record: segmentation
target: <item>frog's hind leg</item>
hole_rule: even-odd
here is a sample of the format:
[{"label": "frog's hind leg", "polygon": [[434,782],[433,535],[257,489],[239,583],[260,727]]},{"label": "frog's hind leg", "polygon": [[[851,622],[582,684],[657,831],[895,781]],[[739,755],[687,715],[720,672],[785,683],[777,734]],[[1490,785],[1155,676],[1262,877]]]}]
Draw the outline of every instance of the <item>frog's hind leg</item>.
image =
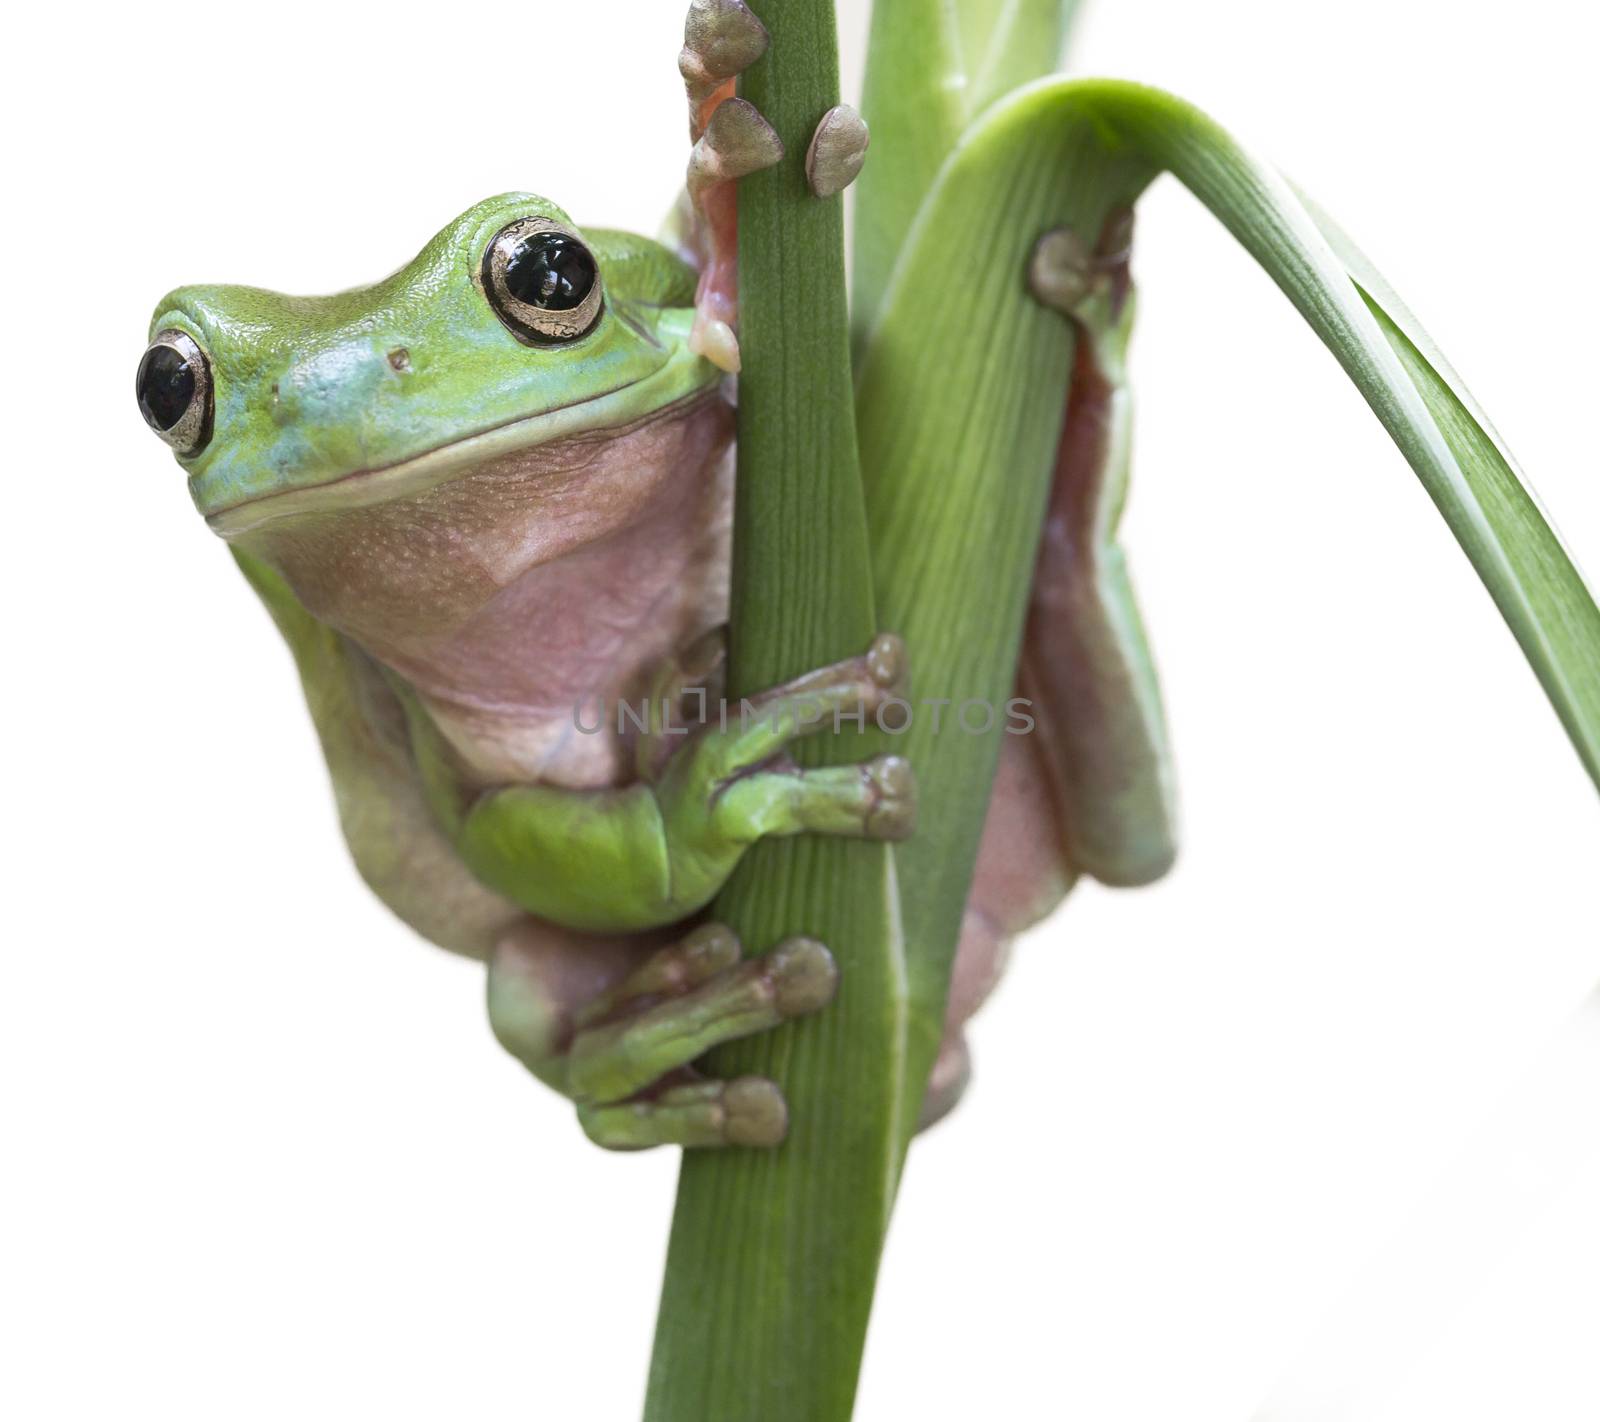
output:
[{"label": "frog's hind leg", "polygon": [[711,1080],[694,1075],[692,1063],[715,1045],[763,1031],[828,1005],[837,989],[838,973],[828,949],[811,939],[790,938],[763,956],[741,961],[738,939],[721,925],[704,925],[677,942],[577,934],[529,918],[501,940],[489,964],[490,1021],[501,1043],[542,1079],[576,1101],[580,1124],[593,1141],[608,1148],[633,1149],[669,1143],[690,1147],[779,1144],[787,1130],[787,1111],[779,1085],[763,1077]]},{"label": "frog's hind leg", "polygon": [[1176,853],[1174,792],[1166,728],[1157,681],[1116,530],[1127,491],[1131,408],[1124,364],[1134,305],[1128,271],[1131,216],[1113,221],[1092,250],[1067,229],[1046,235],[1037,248],[1029,279],[1036,296],[1075,323],[1080,340],[1032,591],[1017,693],[1028,700],[1062,824],[1065,853],[1075,868],[1113,886],[1142,885],[1162,876]]},{"label": "frog's hind leg", "polygon": [[1061,902],[1076,877],[1061,850],[1061,824],[1042,762],[1045,749],[1034,735],[1007,735],[1004,739],[951,975],[942,1042],[919,1113],[918,1130],[927,1128],[955,1108],[972,1075],[971,1057],[965,1038],[965,1026],[994,989],[1005,970],[1015,936],[1041,920]]},{"label": "frog's hind leg", "polygon": [[1127,485],[1130,406],[1123,365],[1133,309],[1127,265],[1131,225],[1119,218],[1092,247],[1067,230],[1051,233],[1039,242],[1028,278],[1036,297],[1074,322],[1080,339],[1034,579],[1016,690],[1033,722],[1027,734],[1005,737],[952,974],[943,1042],[922,1109],[922,1126],[952,1109],[971,1073],[962,1029],[1001,976],[1013,937],[1046,915],[1083,872],[1113,886],[1143,884],[1163,875],[1175,855],[1174,806],[1165,724],[1153,669],[1116,532]]}]

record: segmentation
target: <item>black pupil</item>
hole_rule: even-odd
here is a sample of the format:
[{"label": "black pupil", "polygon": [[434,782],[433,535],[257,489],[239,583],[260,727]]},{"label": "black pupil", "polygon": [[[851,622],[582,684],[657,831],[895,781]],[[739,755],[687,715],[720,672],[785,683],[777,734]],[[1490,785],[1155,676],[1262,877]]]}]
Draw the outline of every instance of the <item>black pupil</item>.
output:
[{"label": "black pupil", "polygon": [[509,257],[504,270],[505,287],[519,301],[536,308],[560,311],[576,308],[589,293],[594,283],[596,274],[593,258],[583,245],[572,238],[554,233],[543,233],[521,241]]},{"label": "black pupil", "polygon": [[152,427],[162,431],[171,430],[188,408],[196,391],[195,375],[187,359],[171,346],[155,345],[147,350],[139,365],[136,382],[137,399],[143,416]]}]

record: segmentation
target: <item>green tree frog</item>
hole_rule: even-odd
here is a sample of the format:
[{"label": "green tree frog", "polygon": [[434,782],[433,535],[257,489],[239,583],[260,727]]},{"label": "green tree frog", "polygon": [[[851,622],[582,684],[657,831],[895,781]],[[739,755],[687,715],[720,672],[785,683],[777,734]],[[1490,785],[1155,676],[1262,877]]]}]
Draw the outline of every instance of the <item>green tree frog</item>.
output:
[{"label": "green tree frog", "polygon": [[[752,49],[699,7],[702,43],[685,57],[699,142],[691,169],[691,264],[668,246],[622,232],[579,228],[559,206],[525,192],[491,198],[453,220],[403,269],[370,287],[312,299],[235,286],[183,286],[158,303],[136,381],[142,415],[178,458],[199,513],[224,540],[290,646],[328,764],[345,836],[358,869],[378,897],[427,940],[487,963],[489,1017],[497,1038],[541,1079],[572,1097],[587,1135],[605,1147],[775,1145],[788,1116],[779,1084],[764,1079],[706,1080],[692,1066],[711,1046],[826,1007],[838,977],[825,945],[798,937],[746,962],[728,930],[699,919],[746,849],[760,837],[808,832],[896,839],[913,830],[914,777],[900,757],[802,771],[785,752],[794,736],[906,694],[906,652],[892,635],[753,701],[755,711],[692,727],[694,706],[716,705],[728,597],[732,425],[727,368],[735,366],[732,181],[773,156],[760,116],[725,94]],[[946,1048],[929,1089],[928,1118],[949,1108],[966,1078],[961,1026],[997,977],[1008,938],[1059,900],[1079,866],[1124,882],[1153,877],[1170,859],[1158,744],[1116,728],[1148,725],[1103,666],[1121,655],[1120,632],[1095,623],[1094,557],[1114,522],[1121,472],[1114,359],[1124,327],[1117,312],[1103,320],[1068,428],[1020,691],[1038,704],[1039,733],[1007,742],[958,960]],[[1088,667],[1109,700],[1092,706],[1073,677]],[[681,714],[632,719],[612,710],[644,703]],[[784,715],[802,697],[817,715]]]}]

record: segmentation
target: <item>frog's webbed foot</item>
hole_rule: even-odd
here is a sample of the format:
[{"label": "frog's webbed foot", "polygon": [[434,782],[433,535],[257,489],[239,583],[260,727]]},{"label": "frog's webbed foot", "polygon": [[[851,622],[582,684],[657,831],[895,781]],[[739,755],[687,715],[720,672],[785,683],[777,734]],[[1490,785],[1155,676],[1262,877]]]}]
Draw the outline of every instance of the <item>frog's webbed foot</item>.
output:
[{"label": "frog's webbed foot", "polygon": [[692,140],[700,138],[715,107],[731,93],[734,79],[764,55],[770,43],[767,29],[742,0],[691,0],[685,24],[684,44],[679,56],[679,67],[690,103]]},{"label": "frog's webbed foot", "polygon": [[753,766],[746,761],[773,750],[774,740],[831,727],[833,719],[863,722],[900,688],[905,652],[898,638],[881,636],[866,654],[747,700],[744,708],[728,708],[723,698],[726,651],[725,629],[719,626],[661,665],[651,680],[644,727],[635,745],[636,772],[642,781],[662,781],[685,737],[713,724],[733,736],[733,723],[761,722],[751,737],[721,742],[701,757],[707,777],[724,776],[710,786],[719,821],[741,844],[761,835],[806,831],[895,840],[909,836],[915,824],[915,780],[907,761],[886,754],[862,763],[802,770],[779,748],[764,763]]},{"label": "frog's webbed foot", "polygon": [[[1131,321],[1132,288],[1130,261],[1133,232],[1133,213],[1128,209],[1113,215],[1092,245],[1070,226],[1046,231],[1034,245],[1027,273],[1030,292],[1039,303],[1059,312],[1077,326],[1086,343],[1091,363],[1106,382],[1124,380],[1122,360]],[[1120,450],[1100,456],[1106,482],[1112,483],[1126,471],[1112,467]]]},{"label": "frog's webbed foot", "polygon": [[[689,347],[731,374],[739,371],[737,268],[737,180],[783,161],[785,148],[777,133],[753,105],[733,95],[736,77],[766,54],[770,34],[742,0],[691,0],[679,62],[689,101],[692,150],[688,167],[686,228],[683,238],[701,270]],[[861,170],[868,142],[866,123],[852,107],[840,103],[823,115],[809,143],[805,166],[808,184],[819,198],[842,192]]]},{"label": "frog's webbed foot", "polygon": [[908,666],[901,639],[884,633],[860,656],[849,658],[727,706],[671,757],[655,787],[674,854],[674,879],[686,889],[707,870],[720,881],[745,847],[763,837],[811,832],[894,840],[909,837],[915,826],[915,782],[910,765],[901,756],[881,755],[863,763],[801,769],[786,754],[795,739],[852,724],[862,728],[900,698]]},{"label": "frog's webbed foot", "polygon": [[737,317],[737,179],[780,162],[785,150],[775,131],[752,105],[733,96],[735,78],[764,54],[770,41],[765,27],[741,0],[691,0],[679,64],[689,98],[692,150],[688,166],[687,195],[692,214],[690,243],[699,259],[700,275],[690,348],[732,374],[739,369],[739,350],[734,328]]},{"label": "frog's webbed foot", "polygon": [[510,1051],[576,1102],[581,1126],[593,1142],[611,1149],[637,1149],[669,1143],[689,1147],[778,1145],[787,1133],[788,1115],[781,1088],[769,1079],[751,1076],[721,1081],[698,1076],[691,1064],[712,1048],[824,1008],[836,994],[839,972],[825,946],[807,938],[789,938],[763,956],[741,961],[739,942],[728,928],[710,923],[653,954],[617,984],[573,1009],[551,1000],[552,984],[562,982],[561,954],[571,946],[514,939],[502,945],[490,967],[490,1016],[497,1035]]},{"label": "frog's webbed foot", "polygon": [[[802,768],[787,753],[795,739],[851,724],[864,731],[869,717],[893,731],[911,708],[900,694],[907,661],[900,639],[885,634],[862,653],[732,704],[704,702],[698,725],[667,727],[619,702],[618,726],[631,719],[641,743],[634,748],[639,778],[623,785],[574,788],[537,783],[511,784],[484,793],[454,782],[432,727],[413,728],[413,748],[429,769],[439,816],[464,863],[479,880],[542,920],[592,932],[657,930],[695,915],[714,899],[751,845],[762,837],[813,832],[878,839],[903,839],[914,829],[915,793],[911,767],[898,756],[880,755],[864,763]],[[696,673],[680,664],[662,675],[668,689]],[[892,721],[885,716],[896,701],[900,708]]]}]

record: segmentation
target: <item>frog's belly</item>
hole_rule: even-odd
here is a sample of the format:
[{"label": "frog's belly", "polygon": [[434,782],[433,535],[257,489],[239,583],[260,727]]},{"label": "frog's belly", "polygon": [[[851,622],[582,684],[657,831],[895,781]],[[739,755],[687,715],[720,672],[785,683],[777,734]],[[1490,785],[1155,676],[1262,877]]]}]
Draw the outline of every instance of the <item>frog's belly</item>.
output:
[{"label": "frog's belly", "polygon": [[[616,729],[618,702],[636,703],[663,662],[727,618],[732,493],[731,410],[717,396],[702,396],[622,429],[565,439],[509,455],[422,495],[352,510],[336,520],[286,519],[263,535],[265,550],[309,609],[415,688],[471,777],[486,785],[534,782],[579,787],[620,783],[628,777],[630,747]],[[587,732],[595,724],[599,706],[607,708],[604,730]]]},{"label": "frog's belly", "polygon": [[[726,449],[706,468],[662,488],[638,522],[530,572],[503,592],[466,635],[482,665],[524,664],[537,669],[536,680],[509,703],[458,691],[459,679],[422,673],[418,688],[436,723],[474,776],[485,783],[534,782],[578,788],[621,784],[633,776],[633,738],[655,677],[678,653],[727,620],[733,461]],[[494,681],[515,682],[521,674],[490,671]]]}]

